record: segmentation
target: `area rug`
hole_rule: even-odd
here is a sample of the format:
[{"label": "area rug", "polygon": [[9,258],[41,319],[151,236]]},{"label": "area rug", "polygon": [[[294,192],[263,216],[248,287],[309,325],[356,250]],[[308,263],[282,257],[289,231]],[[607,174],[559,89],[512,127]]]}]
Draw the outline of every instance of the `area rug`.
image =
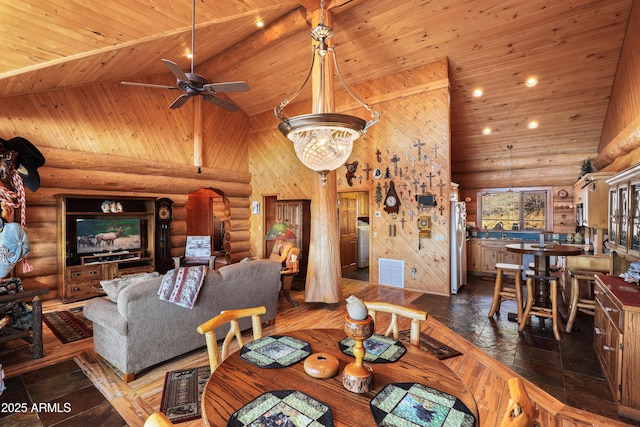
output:
[{"label": "area rug", "polygon": [[82,307],[78,307],[67,310],[45,313],[42,316],[45,323],[52,331],[57,338],[64,344],[83,339],[88,338],[93,336],[92,322],[84,318],[82,311]]},{"label": "area rug", "polygon": [[[440,360],[442,360],[461,355],[462,353],[454,349],[432,337],[424,333],[420,333],[420,349],[433,355]],[[399,340],[410,345],[410,330],[399,331]]]},{"label": "area rug", "polygon": [[201,418],[201,399],[206,382],[210,375],[210,366],[206,366],[170,371],[166,373],[163,391],[161,401],[160,409],[174,424]]}]

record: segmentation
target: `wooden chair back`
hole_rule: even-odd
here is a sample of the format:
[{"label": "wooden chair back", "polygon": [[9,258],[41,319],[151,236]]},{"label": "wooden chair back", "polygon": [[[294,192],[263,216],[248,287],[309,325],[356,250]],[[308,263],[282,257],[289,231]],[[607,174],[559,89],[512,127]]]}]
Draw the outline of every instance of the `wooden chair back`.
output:
[{"label": "wooden chair back", "polygon": [[513,377],[508,380],[508,384],[510,393],[510,398],[507,409],[500,424],[500,427],[532,427],[536,425],[535,420],[536,412],[535,408],[526,391],[521,381],[517,377]]},{"label": "wooden chair back", "polygon": [[[251,317],[252,322],[253,338],[254,340],[262,337],[262,326],[260,316],[266,313],[266,308],[262,306],[250,308],[223,311],[218,315],[206,322],[198,326],[197,331],[205,336],[211,371],[212,374],[218,366],[228,356],[230,345],[234,336],[240,348],[244,345],[240,328],[238,323],[238,319]],[[230,328],[222,344],[222,351],[218,347],[215,329],[225,324],[229,324]]]},{"label": "wooden chair back", "polygon": [[383,302],[371,301],[364,302],[364,303],[375,324],[373,325],[377,325],[376,319],[378,311],[391,314],[390,323],[383,335],[388,336],[392,335],[395,340],[399,339],[398,316],[411,319],[410,334],[410,343],[415,346],[420,347],[420,340],[421,322],[426,320],[427,316],[427,312],[411,308]]}]

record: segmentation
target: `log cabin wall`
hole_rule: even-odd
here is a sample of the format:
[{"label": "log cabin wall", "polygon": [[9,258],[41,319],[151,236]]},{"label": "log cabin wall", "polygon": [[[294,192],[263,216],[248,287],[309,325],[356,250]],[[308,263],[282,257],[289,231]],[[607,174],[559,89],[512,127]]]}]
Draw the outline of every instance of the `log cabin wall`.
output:
[{"label": "log cabin wall", "polygon": [[[194,102],[189,102],[176,111],[167,108],[176,94],[172,91],[142,90],[113,83],[37,93],[3,99],[0,109],[0,129],[5,140],[17,134],[28,139],[37,146],[46,158],[46,164],[40,168],[41,185],[37,192],[26,191],[27,232],[33,249],[27,260],[35,268],[29,273],[21,272],[21,262],[16,267],[16,275],[22,278],[26,289],[49,288],[48,300],[57,296],[58,266],[56,235],[56,194],[88,194],[113,198],[120,196],[151,197],[168,197],[174,201],[174,217],[171,242],[173,256],[183,255],[186,237],[186,205],[189,193],[204,188],[213,189],[228,201],[231,247],[228,257],[240,258],[249,254],[249,201],[251,176],[248,172],[247,141],[249,119],[241,112],[230,113],[207,103],[202,103],[203,165],[200,172],[193,166]],[[233,244],[241,250],[233,252]]]},{"label": "log cabin wall", "polygon": [[599,147],[599,154],[594,163],[599,169],[616,172],[623,170],[640,161],[640,42],[640,0],[635,0],[632,6],[629,22],[615,78]]},{"label": "log cabin wall", "polygon": [[[405,287],[425,292],[449,295],[449,237],[448,228],[450,189],[449,126],[449,88],[447,59],[437,62],[350,88],[359,97],[381,113],[381,120],[356,142],[348,162],[359,161],[358,169],[350,187],[346,178],[346,166],[336,170],[338,191],[368,191],[370,205],[370,275],[372,283],[378,283],[378,258],[404,260]],[[319,175],[303,166],[296,156],[292,144],[277,131],[277,121],[270,114],[251,117],[250,171],[253,177],[251,200],[262,202],[264,196],[276,195],[281,199],[313,199],[313,179],[319,179]],[[424,182],[426,192],[437,194],[438,208],[430,209],[428,214],[433,220],[432,238],[424,240],[419,249],[416,203],[411,200]],[[384,211],[382,203],[390,180],[394,181],[402,203],[398,217],[394,219]],[[336,94],[336,109],[343,108],[339,112],[369,118],[367,111],[361,108],[354,109],[358,104],[342,91]],[[262,240],[265,230],[252,234],[252,253],[264,258]],[[284,110],[288,117],[309,112],[310,106],[294,104]],[[257,215],[251,215],[252,230],[260,230],[264,211]],[[384,177],[375,180],[372,173],[375,168],[381,168]],[[395,225],[395,236],[388,235],[390,225]],[[418,142],[422,143],[418,160]],[[399,159],[396,164],[391,160],[395,156]],[[412,269],[417,271],[414,279],[411,273]],[[430,181],[428,174],[434,175]]]}]

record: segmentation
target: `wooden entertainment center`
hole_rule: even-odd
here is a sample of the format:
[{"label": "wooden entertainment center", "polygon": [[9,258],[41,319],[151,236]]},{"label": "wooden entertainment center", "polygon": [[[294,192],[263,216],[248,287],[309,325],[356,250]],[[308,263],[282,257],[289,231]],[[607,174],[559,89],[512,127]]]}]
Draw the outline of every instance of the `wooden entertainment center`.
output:
[{"label": "wooden entertainment center", "polygon": [[[154,271],[155,198],[106,196],[57,195],[58,215],[58,257],[59,263],[58,294],[63,303],[68,303],[104,294],[99,281],[107,280],[134,274]],[[93,221],[111,224],[113,229],[119,224],[128,222],[140,227],[139,234],[130,238],[131,244],[122,236],[116,233],[103,240],[95,234],[79,235],[77,228],[80,221]],[[110,209],[108,205],[112,203],[117,204],[117,209]],[[127,244],[132,247],[121,247]],[[103,235],[110,230],[105,229]]]}]

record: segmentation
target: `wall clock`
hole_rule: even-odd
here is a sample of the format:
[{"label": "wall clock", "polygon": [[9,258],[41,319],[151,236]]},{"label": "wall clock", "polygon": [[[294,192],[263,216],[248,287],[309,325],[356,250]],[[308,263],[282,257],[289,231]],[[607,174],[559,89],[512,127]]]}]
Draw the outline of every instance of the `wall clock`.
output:
[{"label": "wall clock", "polygon": [[566,198],[568,196],[568,192],[564,189],[562,189],[558,191],[558,196],[561,198]]},{"label": "wall clock", "polygon": [[400,201],[397,192],[396,193],[394,182],[390,180],[389,188],[386,196],[384,200],[384,209],[387,213],[391,214],[394,219],[396,217],[399,210],[400,205]]}]

